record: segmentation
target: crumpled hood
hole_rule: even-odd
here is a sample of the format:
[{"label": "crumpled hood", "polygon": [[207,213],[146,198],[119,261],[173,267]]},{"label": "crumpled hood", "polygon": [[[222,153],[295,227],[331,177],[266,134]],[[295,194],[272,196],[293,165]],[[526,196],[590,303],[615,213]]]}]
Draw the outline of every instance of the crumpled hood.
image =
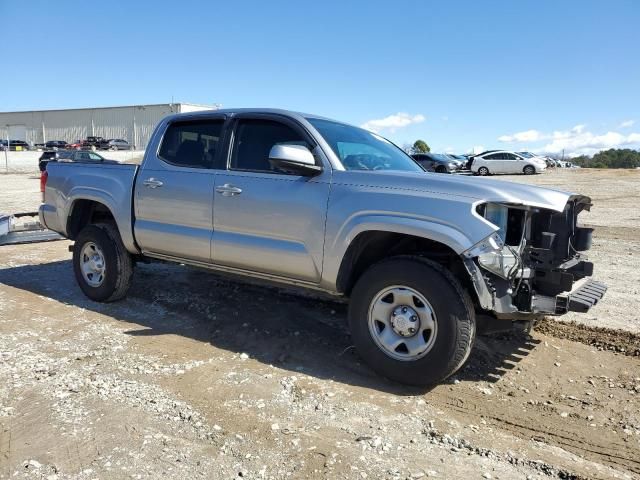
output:
[{"label": "crumpled hood", "polygon": [[506,181],[475,177],[430,173],[397,172],[393,171],[351,171],[335,171],[333,182],[366,185],[372,187],[393,188],[427,192],[469,198],[470,203],[481,201],[526,205],[562,212],[570,199],[576,199],[585,204],[590,204],[590,198],[582,195],[541,187]]}]

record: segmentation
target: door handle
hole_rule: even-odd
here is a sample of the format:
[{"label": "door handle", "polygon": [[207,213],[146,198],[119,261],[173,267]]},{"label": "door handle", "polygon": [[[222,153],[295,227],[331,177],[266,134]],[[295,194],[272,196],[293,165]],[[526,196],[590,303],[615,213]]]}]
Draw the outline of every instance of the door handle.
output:
[{"label": "door handle", "polygon": [[216,187],[216,191],[224,196],[233,196],[242,193],[242,189],[239,188],[227,183],[221,186]]},{"label": "door handle", "polygon": [[163,182],[152,177],[148,179],[143,181],[144,185],[150,188],[155,188],[163,186]]}]

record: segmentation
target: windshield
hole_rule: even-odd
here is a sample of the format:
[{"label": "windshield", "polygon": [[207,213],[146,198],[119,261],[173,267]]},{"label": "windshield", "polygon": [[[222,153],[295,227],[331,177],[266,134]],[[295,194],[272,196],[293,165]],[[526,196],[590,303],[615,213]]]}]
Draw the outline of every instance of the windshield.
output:
[{"label": "windshield", "polygon": [[380,136],[366,130],[344,124],[315,118],[306,119],[316,128],[340,160],[346,170],[392,170],[410,172],[423,172],[422,168],[408,155],[392,143]]},{"label": "windshield", "polygon": [[532,158],[535,156],[529,152],[516,152],[521,156],[527,158]]}]

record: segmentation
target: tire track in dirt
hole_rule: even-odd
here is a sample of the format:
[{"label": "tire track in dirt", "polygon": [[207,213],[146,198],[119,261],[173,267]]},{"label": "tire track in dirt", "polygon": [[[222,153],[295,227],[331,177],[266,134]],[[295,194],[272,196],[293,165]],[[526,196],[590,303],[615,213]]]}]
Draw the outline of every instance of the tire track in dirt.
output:
[{"label": "tire track in dirt", "polygon": [[[512,434],[524,440],[532,440],[561,448],[588,460],[595,461],[614,468],[619,468],[640,474],[640,461],[638,457],[638,452],[625,443],[612,438],[608,435],[598,437],[591,435],[587,441],[584,429],[577,428],[565,429],[559,429],[556,418],[549,418],[553,425],[545,424],[546,417],[542,416],[527,415],[520,410],[516,416],[510,412],[505,414],[497,414],[495,404],[482,400],[478,402],[474,395],[457,391],[455,396],[433,392],[429,395],[429,403],[444,409],[452,410],[466,416],[481,417],[490,425]],[[596,443],[592,440],[601,440]]]},{"label": "tire track in dirt", "polygon": [[611,351],[634,357],[640,356],[640,334],[636,334],[628,331],[588,326],[574,322],[566,322],[545,318],[535,324],[534,330],[543,334],[555,337],[569,340],[598,348],[598,349]]}]

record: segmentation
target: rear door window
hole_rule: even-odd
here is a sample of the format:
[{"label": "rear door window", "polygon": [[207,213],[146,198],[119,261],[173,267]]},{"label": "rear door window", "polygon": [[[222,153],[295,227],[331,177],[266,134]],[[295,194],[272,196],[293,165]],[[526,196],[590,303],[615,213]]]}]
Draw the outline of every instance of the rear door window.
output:
[{"label": "rear door window", "polygon": [[221,118],[205,120],[174,122],[167,129],[163,138],[159,153],[160,158],[170,164],[182,167],[199,168],[212,168],[218,148],[221,144],[220,138],[224,122]]}]

